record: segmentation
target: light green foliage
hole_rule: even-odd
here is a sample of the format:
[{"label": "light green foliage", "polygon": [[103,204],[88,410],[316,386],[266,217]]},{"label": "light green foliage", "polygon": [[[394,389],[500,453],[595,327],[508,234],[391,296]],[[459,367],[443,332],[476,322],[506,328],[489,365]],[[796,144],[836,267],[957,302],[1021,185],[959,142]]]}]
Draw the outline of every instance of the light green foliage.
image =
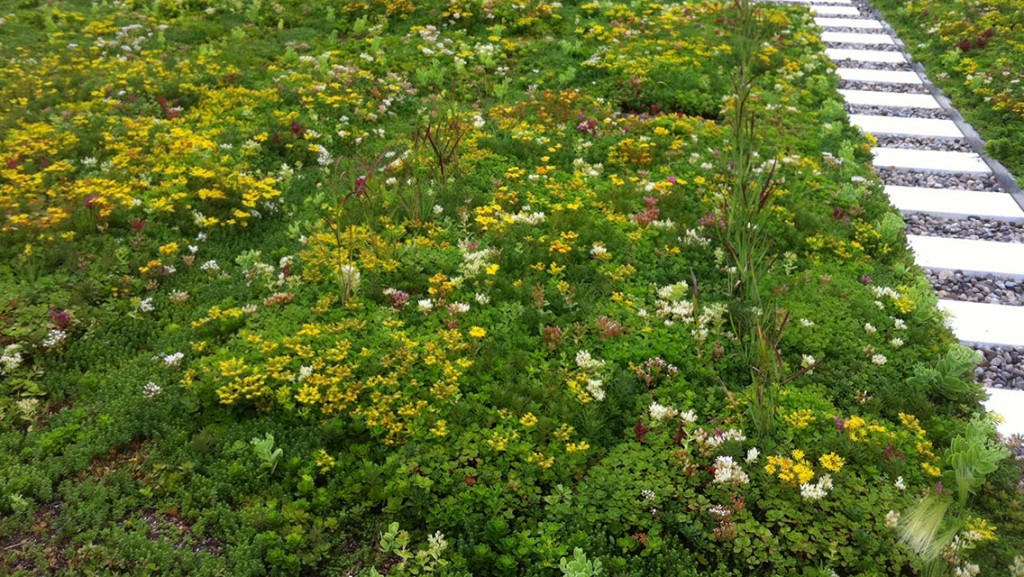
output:
[{"label": "light green foliage", "polygon": [[602,563],[598,560],[589,560],[586,554],[582,549],[578,547],[574,549],[572,558],[570,559],[563,557],[560,561],[559,567],[564,577],[595,577],[602,574],[603,570]]},{"label": "light green foliage", "polygon": [[953,469],[960,506],[965,506],[970,495],[974,493],[982,486],[986,477],[997,469],[1000,461],[1009,456],[1008,448],[994,440],[994,428],[991,421],[976,419],[969,423],[965,433],[954,438],[946,455],[946,461]]},{"label": "light green foliage", "polygon": [[971,373],[978,363],[979,354],[968,348],[958,344],[953,344],[934,366],[919,365],[915,368],[913,376],[908,379],[908,385],[919,390],[940,395],[950,400],[958,401],[971,400],[977,394],[978,386],[969,380]]},{"label": "light green foliage", "polygon": [[271,433],[267,433],[263,438],[255,437],[249,441],[252,446],[255,454],[261,462],[261,468],[266,470],[272,475],[283,455],[283,449],[280,448],[274,449],[275,441],[274,437]]},{"label": "light green foliage", "polygon": [[[392,522],[387,531],[382,534],[380,540],[380,550],[386,554],[397,556],[402,560],[388,573],[397,577],[433,574],[450,574],[445,571],[450,563],[441,557],[448,547],[448,542],[440,531],[429,536],[427,545],[414,551],[409,550],[410,536],[408,532],[400,529],[398,522]],[[372,567],[369,573],[369,577],[378,577],[381,575]]]}]

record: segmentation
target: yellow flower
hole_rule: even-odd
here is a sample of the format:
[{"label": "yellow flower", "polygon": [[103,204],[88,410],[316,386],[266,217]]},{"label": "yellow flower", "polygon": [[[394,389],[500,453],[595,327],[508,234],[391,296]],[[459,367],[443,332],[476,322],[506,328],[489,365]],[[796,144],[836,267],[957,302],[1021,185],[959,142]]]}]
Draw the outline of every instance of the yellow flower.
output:
[{"label": "yellow flower", "polygon": [[488,266],[487,265],[486,272],[488,275],[496,275],[499,269],[500,269],[500,265],[498,264],[492,264]]},{"label": "yellow flower", "polygon": [[841,471],[845,463],[843,458],[834,453],[828,453],[823,455],[819,458],[819,462],[824,468],[837,473]]},{"label": "yellow flower", "polygon": [[813,411],[806,409],[800,409],[802,410],[795,411],[784,416],[785,421],[794,428],[799,429],[805,428],[816,421]]},{"label": "yellow flower", "polygon": [[554,463],[555,458],[553,456],[547,457],[540,451],[536,452],[527,459],[528,462],[535,463],[542,469],[549,469]]},{"label": "yellow flower", "polygon": [[792,454],[793,458],[799,461],[803,459],[805,455],[805,454],[802,450],[798,449],[794,449],[791,454]]},{"label": "yellow flower", "polygon": [[447,425],[446,420],[442,420],[437,421],[434,428],[429,429],[431,433],[438,437],[443,437],[447,435]]},{"label": "yellow flower", "polygon": [[528,428],[532,427],[537,424],[538,420],[532,413],[526,413],[519,421],[524,427]]},{"label": "yellow flower", "polygon": [[931,475],[929,476],[937,477],[941,476],[941,472],[938,468],[933,465],[929,463],[922,463],[922,468],[926,474]]},{"label": "yellow flower", "polygon": [[469,332],[470,336],[477,338],[483,338],[487,333],[486,329],[478,326],[473,326]]},{"label": "yellow flower", "polygon": [[336,465],[336,460],[324,450],[322,448],[318,453],[315,462],[316,467],[320,470],[321,473],[326,473]]},{"label": "yellow flower", "polygon": [[568,440],[574,431],[574,427],[568,424],[564,424],[553,433],[554,437],[564,442]]},{"label": "yellow flower", "polygon": [[582,452],[588,450],[590,447],[588,443],[584,441],[577,443],[568,443],[566,446],[566,452],[569,453]]},{"label": "yellow flower", "polygon": [[503,452],[506,450],[511,439],[494,430],[491,439],[487,439],[487,444],[493,449],[498,452]]},{"label": "yellow flower", "polygon": [[988,541],[997,539],[996,531],[996,527],[984,519],[972,516],[968,520],[965,526],[965,531],[961,534],[969,541]]},{"label": "yellow flower", "polygon": [[797,476],[800,484],[809,483],[814,477],[814,473],[812,469],[802,462],[794,466],[793,471]]}]

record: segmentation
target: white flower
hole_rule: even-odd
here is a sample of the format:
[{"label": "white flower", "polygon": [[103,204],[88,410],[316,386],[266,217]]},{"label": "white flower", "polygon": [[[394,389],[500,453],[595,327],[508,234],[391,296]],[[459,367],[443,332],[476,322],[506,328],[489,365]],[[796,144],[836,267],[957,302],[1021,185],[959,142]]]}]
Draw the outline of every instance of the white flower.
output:
[{"label": "white flower", "polygon": [[23,361],[20,351],[20,345],[16,344],[12,344],[5,347],[2,354],[0,357],[0,374],[10,374],[20,366]]},{"label": "white flower", "polygon": [[739,464],[736,464],[730,456],[717,456],[714,466],[715,470],[713,482],[718,483],[722,483],[745,484],[749,482],[749,478],[747,474],[743,472]]},{"label": "white flower", "polygon": [[873,334],[878,330],[870,323],[865,323],[864,328],[865,331],[869,334]]},{"label": "white flower", "polygon": [[447,548],[448,544],[443,533],[441,531],[437,531],[432,535],[428,537],[428,541],[432,550],[440,552]]},{"label": "white flower", "polygon": [[590,352],[585,350],[579,350],[576,355],[575,360],[578,367],[586,371],[597,371],[604,367],[605,363],[603,360],[593,358]]},{"label": "white flower", "polygon": [[900,476],[895,480],[894,484],[897,489],[901,491],[906,489],[906,485],[902,476]]},{"label": "white flower", "polygon": [[755,447],[748,450],[746,457],[746,463],[753,463],[757,461],[760,453],[758,449]]},{"label": "white flower", "polygon": [[441,205],[437,204],[439,205],[434,205],[432,208],[432,212],[435,214],[439,215],[443,213],[444,209]]},{"label": "white flower", "polygon": [[894,320],[894,326],[896,330],[907,330],[907,326],[905,322],[902,319],[896,318]]},{"label": "white flower", "polygon": [[826,496],[833,487],[831,476],[827,474],[823,474],[819,479],[817,483],[813,484],[805,483],[800,486],[802,497],[808,500],[817,500]]},{"label": "white flower", "polygon": [[155,310],[155,306],[153,304],[153,297],[148,297],[140,302],[138,306],[138,310],[143,313],[147,313],[151,312]]},{"label": "white flower", "polygon": [[51,329],[42,343],[45,349],[53,348],[61,344],[67,338],[67,333],[59,329]]},{"label": "white flower", "polygon": [[644,500],[650,501],[655,499],[656,495],[654,491],[647,489],[641,490],[641,495]]},{"label": "white flower", "polygon": [[220,268],[216,260],[210,260],[203,263],[200,267],[201,270],[207,271],[216,272],[220,270]]},{"label": "white flower", "polygon": [[604,255],[608,252],[606,247],[598,244],[594,244],[590,252],[591,256],[596,257],[594,258],[599,258]]},{"label": "white flower", "polygon": [[691,410],[679,414],[679,419],[687,423],[694,423],[696,420],[696,414]]},{"label": "white flower", "polygon": [[661,299],[667,301],[679,301],[684,299],[689,293],[689,286],[685,281],[681,281],[675,284],[662,287],[658,289],[657,296]]},{"label": "white flower", "polygon": [[650,416],[652,421],[660,421],[672,419],[679,414],[679,411],[671,407],[660,404],[656,402],[652,402],[649,409]]},{"label": "white flower", "polygon": [[813,365],[817,362],[813,356],[806,354],[802,355],[801,367],[805,368]]},{"label": "white flower", "polygon": [[605,393],[603,389],[603,382],[598,379],[588,379],[586,388],[589,394],[597,401],[602,401],[605,397]]},{"label": "white flower", "polygon": [[448,310],[453,314],[460,314],[468,312],[470,309],[470,305],[465,303],[456,302],[449,305]]},{"label": "white flower", "polygon": [[299,370],[298,381],[303,382],[304,381],[313,375],[313,367],[308,365],[302,365]]},{"label": "white flower", "polygon": [[417,302],[419,310],[423,312],[427,312],[433,309],[434,304],[431,299],[422,299]]},{"label": "white flower", "polygon": [[887,364],[887,358],[882,354],[876,354],[871,357],[871,363],[881,366]]},{"label": "white flower", "polygon": [[900,514],[892,510],[891,510],[886,514],[885,521],[885,526],[891,529],[895,529],[898,525],[900,517]]},{"label": "white flower", "polygon": [[490,300],[490,296],[480,293],[475,293],[474,299],[477,303],[481,305],[485,305],[489,304]]},{"label": "white flower", "polygon": [[152,398],[156,396],[161,393],[161,387],[154,382],[150,381],[144,386],[143,391],[143,395],[148,399]]},{"label": "white flower", "polygon": [[814,322],[810,320],[805,318],[800,318],[799,321],[800,325],[806,327],[811,327],[815,325],[815,323]]},{"label": "white flower", "polygon": [[162,359],[166,366],[171,367],[177,367],[184,358],[184,354],[180,352],[175,353],[163,356]]},{"label": "white flower", "polygon": [[352,265],[344,264],[339,269],[339,278],[342,284],[349,293],[355,292],[359,287],[361,279],[361,275],[358,269]]},{"label": "white flower", "polygon": [[903,340],[902,339],[897,337],[890,340],[889,342],[892,347],[896,349],[900,348],[905,344]]},{"label": "white flower", "polygon": [[310,149],[318,153],[317,163],[322,166],[326,167],[331,165],[333,162],[333,158],[329,151],[322,145],[317,144],[312,146]]}]

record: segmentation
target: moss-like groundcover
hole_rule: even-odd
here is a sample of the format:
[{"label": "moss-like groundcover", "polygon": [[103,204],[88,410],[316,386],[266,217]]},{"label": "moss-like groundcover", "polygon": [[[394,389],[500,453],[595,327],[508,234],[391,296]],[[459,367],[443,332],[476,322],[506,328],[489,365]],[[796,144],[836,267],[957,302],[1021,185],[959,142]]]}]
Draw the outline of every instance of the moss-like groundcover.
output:
[{"label": "moss-like groundcover", "polygon": [[902,224],[870,172],[870,143],[848,125],[829,62],[804,9],[724,3],[482,1],[250,2],[199,0],[192,2],[21,2],[0,16],[0,235],[0,346],[0,569],[12,575],[826,575],[1005,574],[1024,571],[1024,511],[1019,471],[978,404],[982,391],[969,378],[974,359],[944,328],[931,291],[906,249]]}]

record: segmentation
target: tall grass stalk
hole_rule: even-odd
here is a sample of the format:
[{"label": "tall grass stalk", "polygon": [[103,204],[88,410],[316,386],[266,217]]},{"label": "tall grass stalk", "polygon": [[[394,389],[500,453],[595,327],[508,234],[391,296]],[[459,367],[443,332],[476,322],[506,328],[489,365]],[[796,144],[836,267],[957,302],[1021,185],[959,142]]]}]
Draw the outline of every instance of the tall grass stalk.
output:
[{"label": "tall grass stalk", "polygon": [[757,433],[763,437],[771,434],[775,427],[777,398],[782,366],[777,349],[786,318],[776,307],[774,299],[763,295],[762,284],[771,267],[770,238],[766,230],[773,198],[775,164],[764,175],[763,164],[757,151],[759,145],[753,106],[755,81],[764,73],[765,66],[760,66],[759,50],[766,37],[757,11],[749,0],[734,0],[735,25],[731,45],[735,66],[732,81],[731,105],[727,116],[731,143],[729,183],[721,201],[720,216],[722,240],[734,270],[731,289],[734,302],[730,312],[730,322],[739,340],[751,374],[749,401],[750,414]]}]

